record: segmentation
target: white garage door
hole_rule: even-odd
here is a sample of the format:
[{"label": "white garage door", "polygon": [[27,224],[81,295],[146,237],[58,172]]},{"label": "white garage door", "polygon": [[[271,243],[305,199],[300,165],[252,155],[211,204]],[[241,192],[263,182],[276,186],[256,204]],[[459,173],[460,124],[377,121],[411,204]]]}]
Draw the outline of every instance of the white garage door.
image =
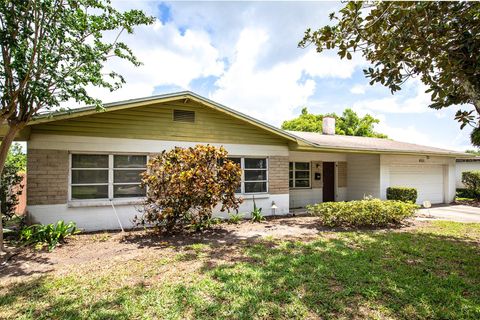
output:
[{"label": "white garage door", "polygon": [[398,186],[413,187],[417,189],[418,194],[417,203],[421,204],[424,200],[429,200],[432,204],[444,202],[444,189],[443,166],[439,165],[432,165],[426,166],[390,166],[390,186]]}]

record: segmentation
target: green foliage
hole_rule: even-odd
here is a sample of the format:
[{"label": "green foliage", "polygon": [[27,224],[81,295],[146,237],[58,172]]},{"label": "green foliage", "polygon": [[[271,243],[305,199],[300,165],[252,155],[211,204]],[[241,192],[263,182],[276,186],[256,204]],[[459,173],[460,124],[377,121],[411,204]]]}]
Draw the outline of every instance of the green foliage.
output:
[{"label": "green foliage", "polygon": [[11,146],[7,156],[4,169],[1,174],[0,193],[0,211],[4,223],[15,215],[15,209],[19,202],[19,196],[22,194],[24,186],[21,184],[23,177],[21,173],[25,174],[26,166],[26,154],[23,152],[20,144],[16,143]]},{"label": "green foliage", "polygon": [[372,137],[383,138],[387,138],[385,134],[378,133],[374,131],[374,125],[379,123],[379,120],[368,114],[363,117],[359,117],[351,108],[345,109],[341,116],[339,116],[334,113],[324,115],[320,114],[315,115],[308,112],[307,108],[303,108],[301,114],[295,119],[284,121],[282,124],[282,129],[287,130],[309,132],[322,132],[322,121],[325,116],[331,116],[336,119],[335,128],[335,133],[340,135]]},{"label": "green foliage", "polygon": [[35,224],[24,228],[20,230],[19,237],[19,241],[25,245],[32,245],[32,244],[41,246],[46,245],[50,251],[54,249],[58,244],[62,242],[68,237],[72,235],[76,234],[80,232],[76,227],[76,225],[73,221],[66,224],[61,220],[54,224],[43,225]]},{"label": "green foliage", "polygon": [[262,213],[262,208],[257,207],[254,196],[253,198],[253,211],[251,211],[251,222],[253,223],[258,222],[256,223],[261,222],[265,220],[265,218]]},{"label": "green foliage", "polygon": [[147,189],[147,198],[143,206],[142,214],[134,220],[140,225],[153,225],[161,231],[170,232],[179,230],[189,225],[198,225],[200,229],[211,224],[212,209],[220,202],[222,211],[237,210],[243,199],[235,197],[235,191],[241,183],[241,170],[239,166],[227,158],[227,151],[222,147],[218,148],[208,145],[198,145],[190,148],[183,148],[177,147],[169,151],[164,151],[149,161],[147,172],[143,173],[142,183]]},{"label": "green foliage", "polygon": [[371,79],[370,84],[379,83],[389,88],[392,93],[399,91],[406,80],[417,76],[428,88],[426,92],[431,94],[432,103],[430,107],[436,109],[465,104],[475,105],[475,110],[467,111],[458,110],[456,118],[461,124],[461,128],[468,124],[478,128],[478,114],[480,110],[480,32],[480,3],[467,1],[457,2],[451,1],[413,2],[351,2],[347,3],[339,12],[330,14],[331,23],[317,30],[307,29],[299,46],[304,47],[314,43],[318,52],[335,48],[340,58],[352,59],[353,52],[360,52],[372,65],[364,70],[365,76]]},{"label": "green foliage", "polygon": [[214,218],[206,216],[202,216],[200,220],[196,220],[197,217],[192,217],[192,218],[190,222],[190,228],[192,231],[199,232],[210,229],[214,226],[220,224],[222,220],[218,218]]},{"label": "green foliage", "polygon": [[383,201],[378,199],[361,200],[346,202],[327,202],[306,207],[309,214],[319,217],[322,224],[328,227],[384,227],[401,223],[405,219],[412,216],[419,207],[415,204],[392,200]]},{"label": "green foliage", "polygon": [[456,191],[456,199],[460,198],[465,199],[473,199],[477,197],[477,195],[473,191],[466,188],[457,188]]},{"label": "green foliage", "polygon": [[406,187],[388,187],[386,191],[386,196],[388,200],[398,200],[403,202],[416,203],[416,202],[418,195],[416,188]]},{"label": "green foliage", "polygon": [[238,224],[242,221],[243,217],[243,214],[239,213],[230,213],[229,216],[228,222],[232,224]]},{"label": "green foliage", "polygon": [[473,155],[480,156],[480,150],[476,149],[478,150],[474,150],[468,149],[470,150],[466,150],[465,152]]},{"label": "green foliage", "polygon": [[473,195],[476,199],[480,198],[480,171],[464,171],[466,172],[462,172],[462,182],[471,195]]},{"label": "green foliage", "polygon": [[132,34],[135,26],[149,24],[154,21],[154,17],[147,17],[142,11],[136,10],[120,11],[114,8],[108,0],[88,0],[62,1],[48,0],[46,1],[1,1],[0,6],[0,18],[2,26],[0,32],[3,54],[0,64],[0,90],[1,94],[0,115],[0,123],[7,118],[15,124],[27,122],[42,109],[46,110],[59,107],[61,102],[71,100],[101,107],[101,101],[89,95],[85,88],[89,85],[115,90],[125,82],[122,76],[113,71],[106,73],[103,67],[106,60],[113,57],[127,60],[138,67],[139,62],[125,43],[119,40],[112,32],[124,32]]}]

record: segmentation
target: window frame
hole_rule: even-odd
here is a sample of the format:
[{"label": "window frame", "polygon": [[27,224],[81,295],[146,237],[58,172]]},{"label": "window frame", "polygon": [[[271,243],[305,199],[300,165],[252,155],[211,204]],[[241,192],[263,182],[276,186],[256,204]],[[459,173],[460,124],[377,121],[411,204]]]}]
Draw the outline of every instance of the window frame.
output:
[{"label": "window frame", "polygon": [[[312,165],[310,161],[289,161],[289,189],[311,189],[312,187]],[[308,170],[304,170],[296,169],[296,163],[308,163],[309,167],[308,172],[309,174],[308,179],[309,185],[306,187],[297,187],[295,182],[297,181],[295,180],[308,180],[304,178],[302,178],[296,179],[296,171],[306,172]],[[292,178],[290,178],[290,172],[292,172],[293,173]],[[291,188],[290,185],[290,181],[292,181],[293,182]],[[292,168],[290,171],[290,164],[292,164]]]},{"label": "window frame", "polygon": [[[229,155],[227,159],[234,158],[240,159],[241,171],[242,175],[241,176],[241,192],[235,194],[240,195],[249,195],[264,194],[268,194],[269,190],[269,158],[262,156],[239,156]],[[266,172],[266,180],[251,180],[245,181],[245,170],[261,170]],[[266,184],[266,190],[261,192],[245,192],[245,183],[254,183],[256,182],[261,182]],[[245,159],[265,159],[266,164],[266,168],[245,168]]]},{"label": "window frame", "polygon": [[[145,153],[132,152],[116,153],[94,152],[69,152],[69,162],[68,185],[68,202],[93,202],[97,201],[99,202],[113,200],[111,201],[134,200],[144,199],[146,196],[137,197],[114,197],[114,186],[119,185],[136,185],[136,183],[114,183],[114,170],[131,170],[136,171],[144,169],[147,170],[147,166],[149,159],[149,155]],[[108,170],[108,183],[84,183],[82,184],[72,183],[72,170]],[[108,198],[75,199],[72,198],[72,186],[81,186],[108,185]],[[108,156],[108,168],[72,168],[72,161],[73,155],[104,155]],[[146,156],[145,168],[114,168],[114,155],[133,156]]]}]

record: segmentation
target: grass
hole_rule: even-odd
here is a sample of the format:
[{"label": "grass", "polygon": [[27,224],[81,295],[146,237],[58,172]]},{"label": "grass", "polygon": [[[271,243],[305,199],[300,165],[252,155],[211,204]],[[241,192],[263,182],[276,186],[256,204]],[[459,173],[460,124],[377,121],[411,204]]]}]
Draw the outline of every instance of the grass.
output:
[{"label": "grass", "polygon": [[265,238],[254,243],[242,242],[232,251],[232,247],[197,244],[187,246],[175,256],[166,257],[159,253],[106,268],[73,271],[66,275],[50,275],[32,278],[24,282],[0,288],[0,318],[23,319],[145,319],[155,318],[172,319],[246,319],[361,318],[384,319],[480,319],[480,224],[462,224],[450,222],[435,222],[419,229],[402,232],[391,231],[327,232],[307,241],[284,240],[273,238]]}]

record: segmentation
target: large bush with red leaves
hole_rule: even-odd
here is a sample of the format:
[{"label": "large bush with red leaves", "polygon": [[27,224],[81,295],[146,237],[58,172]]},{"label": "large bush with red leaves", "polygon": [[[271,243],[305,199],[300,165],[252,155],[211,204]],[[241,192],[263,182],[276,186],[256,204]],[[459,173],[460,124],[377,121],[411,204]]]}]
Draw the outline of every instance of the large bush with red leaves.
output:
[{"label": "large bush with red leaves", "polygon": [[142,175],[142,185],[147,188],[147,197],[141,210],[141,215],[136,218],[136,222],[141,225],[153,225],[161,231],[172,232],[193,225],[208,224],[211,219],[213,209],[217,204],[221,204],[221,211],[237,211],[242,199],[235,197],[235,192],[241,181],[241,170],[239,166],[227,158],[227,151],[222,147],[218,148],[210,145],[198,145],[194,147],[186,148],[176,147],[169,151],[165,151],[149,160],[147,171]]}]

